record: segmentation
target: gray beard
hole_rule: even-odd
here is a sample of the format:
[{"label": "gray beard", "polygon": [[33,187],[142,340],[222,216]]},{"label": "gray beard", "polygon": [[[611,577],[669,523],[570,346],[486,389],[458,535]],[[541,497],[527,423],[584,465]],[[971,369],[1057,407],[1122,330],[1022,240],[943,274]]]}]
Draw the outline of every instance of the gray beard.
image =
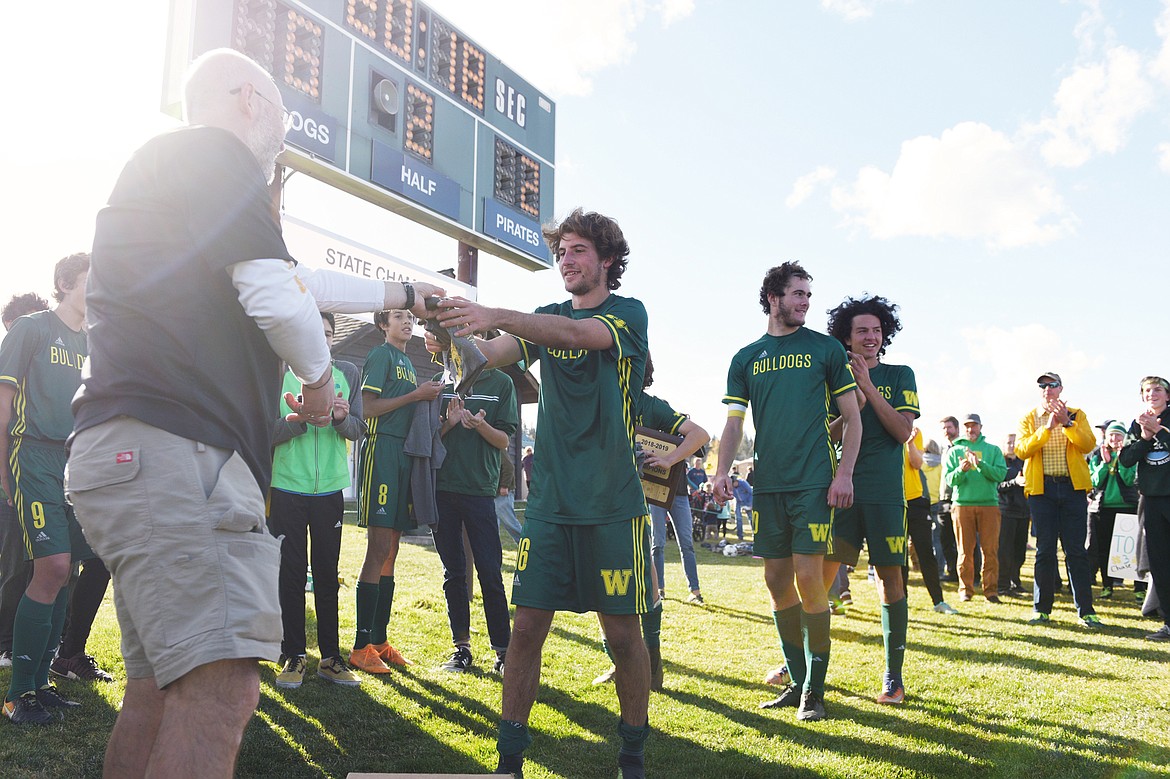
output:
[{"label": "gray beard", "polygon": [[278,123],[275,128],[268,126],[269,122],[259,122],[248,128],[243,139],[245,144],[253,154],[259,163],[266,176],[266,183],[271,184],[275,174],[275,161],[283,145],[284,133],[283,123]]}]

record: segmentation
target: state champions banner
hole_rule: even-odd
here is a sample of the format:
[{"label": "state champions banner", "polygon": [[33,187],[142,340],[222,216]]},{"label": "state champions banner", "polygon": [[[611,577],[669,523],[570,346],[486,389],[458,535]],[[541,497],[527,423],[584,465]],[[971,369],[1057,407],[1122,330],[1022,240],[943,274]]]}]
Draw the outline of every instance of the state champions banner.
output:
[{"label": "state champions banner", "polygon": [[[474,301],[477,297],[477,288],[401,259],[382,251],[360,244],[286,213],[282,215],[281,222],[284,240],[291,254],[298,262],[314,269],[327,269],[381,281],[421,281],[431,283],[444,288],[449,296],[461,296]],[[369,323],[373,321],[372,314],[346,315]]]}]

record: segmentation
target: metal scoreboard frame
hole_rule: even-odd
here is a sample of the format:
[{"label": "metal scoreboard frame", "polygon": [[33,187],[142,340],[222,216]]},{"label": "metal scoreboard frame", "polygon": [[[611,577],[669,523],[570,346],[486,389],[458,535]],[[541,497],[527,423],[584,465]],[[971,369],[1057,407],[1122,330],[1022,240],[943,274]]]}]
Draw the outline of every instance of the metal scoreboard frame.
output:
[{"label": "metal scoreboard frame", "polygon": [[163,110],[179,116],[182,75],[191,59],[213,48],[228,47],[248,54],[272,74],[286,104],[286,145],[280,163],[486,252],[532,270],[553,266],[540,226],[552,220],[555,146],[555,103],[419,0],[171,0],[171,16]]}]

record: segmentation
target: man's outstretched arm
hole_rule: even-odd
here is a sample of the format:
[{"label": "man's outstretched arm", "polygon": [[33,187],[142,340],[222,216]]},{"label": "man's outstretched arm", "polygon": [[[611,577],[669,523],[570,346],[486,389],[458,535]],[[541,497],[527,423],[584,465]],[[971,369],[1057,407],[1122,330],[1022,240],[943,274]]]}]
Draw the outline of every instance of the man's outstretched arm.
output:
[{"label": "man's outstretched arm", "polygon": [[490,308],[460,297],[452,297],[440,302],[439,322],[445,327],[454,328],[456,335],[461,336],[498,329],[544,347],[601,351],[613,347],[614,339],[611,330],[596,318],[575,319],[556,315],[527,313],[501,308]]}]

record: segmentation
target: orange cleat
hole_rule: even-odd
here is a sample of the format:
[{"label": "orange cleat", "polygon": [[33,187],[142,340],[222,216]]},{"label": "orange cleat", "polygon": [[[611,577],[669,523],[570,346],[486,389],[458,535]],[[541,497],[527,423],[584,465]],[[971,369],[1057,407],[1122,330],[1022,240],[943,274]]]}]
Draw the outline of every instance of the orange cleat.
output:
[{"label": "orange cleat", "polygon": [[349,656],[349,665],[367,673],[378,674],[390,673],[391,669],[384,663],[378,649],[372,645],[367,645],[359,649],[354,649]]},{"label": "orange cleat", "polygon": [[375,645],[370,645],[377,654],[384,664],[404,667],[415,664],[403,656],[398,650],[391,646],[387,641],[383,643]]}]

